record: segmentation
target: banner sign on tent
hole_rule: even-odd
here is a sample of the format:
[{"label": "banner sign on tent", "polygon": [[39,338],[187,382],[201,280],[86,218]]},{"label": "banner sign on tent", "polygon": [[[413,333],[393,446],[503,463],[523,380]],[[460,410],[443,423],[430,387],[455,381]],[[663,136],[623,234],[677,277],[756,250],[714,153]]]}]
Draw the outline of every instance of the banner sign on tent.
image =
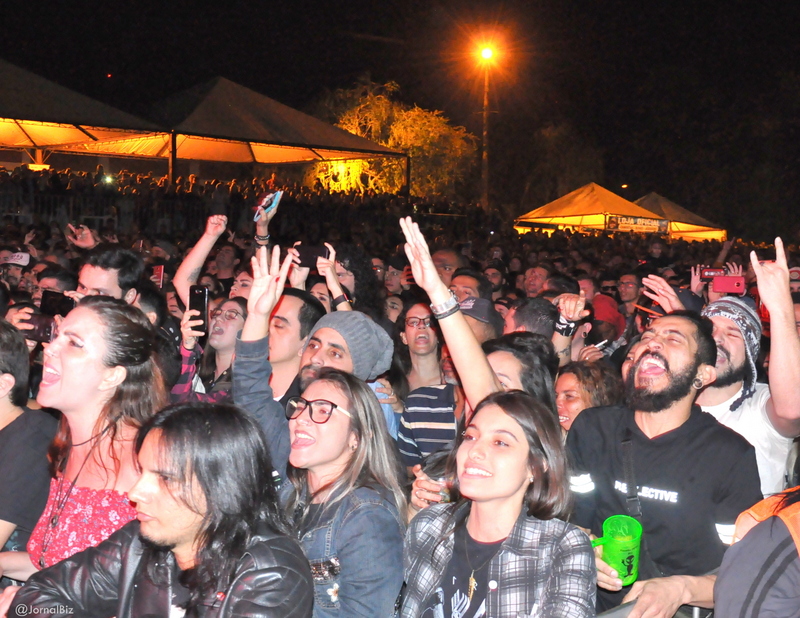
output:
[{"label": "banner sign on tent", "polygon": [[606,229],[612,231],[625,231],[643,233],[668,233],[669,229],[669,221],[666,219],[655,219],[640,217],[634,217],[613,215],[607,217],[606,225]]}]

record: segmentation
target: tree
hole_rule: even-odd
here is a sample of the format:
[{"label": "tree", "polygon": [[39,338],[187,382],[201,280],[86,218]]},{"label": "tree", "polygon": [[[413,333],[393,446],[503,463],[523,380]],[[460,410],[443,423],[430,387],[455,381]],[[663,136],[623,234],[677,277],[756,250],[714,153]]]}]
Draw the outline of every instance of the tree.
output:
[{"label": "tree", "polygon": [[[431,197],[441,196],[454,197],[476,159],[476,138],[461,127],[453,126],[441,111],[430,111],[406,105],[394,99],[400,88],[394,81],[381,85],[363,79],[350,89],[337,91],[325,97],[316,108],[316,115],[345,130],[390,148],[405,152],[411,156],[412,163],[411,192],[416,195]],[[367,189],[397,193],[405,184],[405,161],[395,159],[372,159],[316,163],[310,171],[311,178],[318,179],[326,188],[338,190]]]}]

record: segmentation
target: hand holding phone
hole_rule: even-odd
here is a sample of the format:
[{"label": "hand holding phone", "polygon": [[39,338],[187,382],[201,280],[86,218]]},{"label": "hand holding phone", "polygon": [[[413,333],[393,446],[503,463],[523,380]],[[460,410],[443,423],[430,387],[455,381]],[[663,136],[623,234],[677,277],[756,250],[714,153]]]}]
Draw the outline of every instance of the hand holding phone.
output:
[{"label": "hand holding phone", "polygon": [[188,317],[185,313],[184,317],[184,321],[192,320],[193,324],[190,329],[195,332],[199,332],[201,336],[208,333],[208,304],[209,296],[208,287],[197,285],[191,285],[189,292],[189,304],[188,309],[197,312]]}]

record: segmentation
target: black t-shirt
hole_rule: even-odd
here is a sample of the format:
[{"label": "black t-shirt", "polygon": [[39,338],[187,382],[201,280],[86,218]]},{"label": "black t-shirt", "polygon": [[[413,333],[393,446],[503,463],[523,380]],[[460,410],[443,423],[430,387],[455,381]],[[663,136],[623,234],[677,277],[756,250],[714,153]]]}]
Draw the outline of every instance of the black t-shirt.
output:
[{"label": "black t-shirt", "polygon": [[[50,476],[47,450],[56,432],[58,423],[52,415],[42,411],[23,408],[23,413],[0,431],[0,519],[17,525],[1,551],[26,551],[27,542],[46,504],[49,492]],[[3,576],[0,580],[0,589],[18,583]]]},{"label": "black t-shirt", "polygon": [[46,504],[49,491],[50,477],[47,450],[57,430],[57,422],[54,417],[43,411],[24,408],[21,415],[0,431],[0,520],[16,524],[19,531],[25,534],[24,539],[19,537],[17,541],[24,547]]},{"label": "black t-shirt", "polygon": [[233,277],[228,277],[230,278],[218,279],[218,281],[221,285],[225,298],[229,295],[233,285],[235,278]]},{"label": "black t-shirt", "polygon": [[[483,618],[486,614],[485,600],[488,587],[489,564],[501,547],[503,540],[492,543],[482,543],[474,540],[468,533],[465,525],[459,525],[455,532],[453,554],[441,582],[440,586],[429,599],[425,609],[421,614],[421,618],[433,618],[439,616],[446,618]],[[471,576],[475,581],[471,600],[469,593]]]},{"label": "black t-shirt", "polygon": [[[575,419],[567,438],[567,448],[572,469],[572,485],[576,500],[573,523],[591,530],[596,536],[602,536],[602,523],[608,516],[627,513],[625,477],[621,444],[626,427],[631,432],[634,473],[641,505],[644,545],[663,575],[683,574],[700,575],[718,567],[729,542],[739,513],[762,499],[754,449],[746,440],[694,406],[688,420],[675,430],[650,439],[637,427],[632,410],[619,406],[586,409]],[[607,608],[619,603],[627,592],[608,593],[600,588],[598,596],[598,608]],[[658,576],[643,551],[640,561],[640,579]]]}]

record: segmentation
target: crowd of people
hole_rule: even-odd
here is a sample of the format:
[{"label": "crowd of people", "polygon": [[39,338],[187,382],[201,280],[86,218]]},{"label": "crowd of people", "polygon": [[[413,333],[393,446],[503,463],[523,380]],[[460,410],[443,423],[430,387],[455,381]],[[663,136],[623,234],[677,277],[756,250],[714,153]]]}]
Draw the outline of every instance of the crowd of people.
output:
[{"label": "crowd of people", "polygon": [[[165,189],[212,197],[202,229],[154,230],[140,223],[99,230],[73,222],[6,222],[0,247],[0,522],[0,615],[209,617],[270,616],[447,618],[592,615],[630,602],[630,617],[673,616],[693,607],[713,608],[716,616],[800,616],[800,497],[796,439],[800,432],[800,257],[779,239],[768,249],[739,242],[689,243],[639,235],[555,231],[518,235],[493,214],[470,215],[465,225],[389,196],[319,199],[321,191],[298,190],[270,209],[275,178],[237,189],[243,200],[212,204],[217,189],[192,178]],[[0,190],[70,192],[157,190],[147,178],[121,174],[111,183],[93,174],[24,172],[0,178]],[[637,581],[630,585],[603,558],[603,523],[616,514],[636,518],[643,529]]]}]

